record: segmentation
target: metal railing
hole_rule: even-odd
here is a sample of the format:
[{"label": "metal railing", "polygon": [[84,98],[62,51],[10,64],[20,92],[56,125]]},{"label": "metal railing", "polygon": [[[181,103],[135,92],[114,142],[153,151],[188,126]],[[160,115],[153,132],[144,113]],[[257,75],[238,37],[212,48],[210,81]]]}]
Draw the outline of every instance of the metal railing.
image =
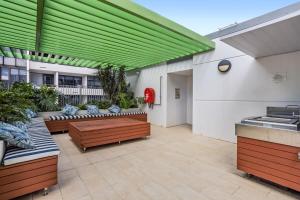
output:
[{"label": "metal railing", "polygon": [[105,97],[103,89],[97,88],[88,88],[80,86],[62,86],[60,85],[59,87],[55,87],[58,92],[60,93],[59,98],[59,106],[63,106],[67,104],[75,105],[84,104],[93,101],[99,101],[105,99]]},{"label": "metal railing", "polygon": [[60,86],[55,88],[61,93],[65,95],[69,95],[92,96],[103,96],[104,94],[103,89],[99,89],[83,87],[80,86],[78,87],[73,86],[73,87]]}]

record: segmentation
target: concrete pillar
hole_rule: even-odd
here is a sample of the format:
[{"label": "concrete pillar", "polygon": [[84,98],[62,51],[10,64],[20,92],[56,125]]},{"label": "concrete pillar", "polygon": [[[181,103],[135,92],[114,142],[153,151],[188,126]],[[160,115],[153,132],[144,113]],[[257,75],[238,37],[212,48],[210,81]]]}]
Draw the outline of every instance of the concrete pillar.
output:
[{"label": "concrete pillar", "polygon": [[[26,81],[28,84],[30,81],[30,60],[28,60],[30,59],[26,60],[26,71],[27,75],[26,73],[27,77],[26,75],[27,78]],[[26,55],[29,55],[29,51],[25,52],[28,54]]]},{"label": "concrete pillar", "polygon": [[87,88],[88,81],[87,80],[87,75],[84,75],[82,78],[82,84],[83,88]]},{"label": "concrete pillar", "polygon": [[[84,75],[82,78],[82,88],[87,88],[88,83],[87,85],[88,82],[87,79],[87,75]],[[81,98],[82,103],[85,104],[87,103],[87,96],[86,95],[82,95]]]},{"label": "concrete pillar", "polygon": [[59,85],[59,73],[57,72],[55,72],[54,79],[54,84],[57,89]]}]

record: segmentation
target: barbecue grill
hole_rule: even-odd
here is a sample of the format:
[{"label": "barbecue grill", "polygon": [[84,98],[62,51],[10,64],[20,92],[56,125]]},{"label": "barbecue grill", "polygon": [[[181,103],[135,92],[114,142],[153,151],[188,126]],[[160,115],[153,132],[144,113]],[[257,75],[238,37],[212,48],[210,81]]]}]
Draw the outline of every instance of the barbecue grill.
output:
[{"label": "barbecue grill", "polygon": [[296,130],[296,131],[300,130],[300,124],[299,120],[300,108],[299,106],[288,106],[284,107],[267,107],[266,116],[254,117],[244,119],[241,123],[244,124],[266,127],[271,128],[275,128],[292,130]]}]

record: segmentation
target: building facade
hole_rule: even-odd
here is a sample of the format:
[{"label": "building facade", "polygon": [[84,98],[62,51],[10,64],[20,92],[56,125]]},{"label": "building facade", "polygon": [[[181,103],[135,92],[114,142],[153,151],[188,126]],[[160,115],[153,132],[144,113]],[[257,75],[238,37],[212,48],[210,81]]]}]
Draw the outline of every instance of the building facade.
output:
[{"label": "building facade", "polygon": [[6,86],[10,86],[15,82],[23,81],[26,82],[30,82],[37,86],[47,85],[47,86],[56,88],[56,90],[60,92],[60,102],[63,106],[66,103],[71,103],[76,105],[85,103],[89,102],[93,100],[99,100],[103,99],[104,95],[100,82],[97,76],[97,70],[95,69],[56,64],[40,62],[31,61],[23,59],[4,57],[0,57],[0,63],[1,80]]},{"label": "building facade", "polygon": [[[136,95],[143,95],[144,89],[150,87],[155,89],[156,95],[156,101],[153,109],[146,108],[150,122],[160,126],[167,127],[191,123],[194,134],[199,134],[214,138],[232,142],[236,142],[235,129],[235,123],[239,122],[246,117],[265,115],[267,106],[277,106],[300,105],[300,92],[299,88],[300,82],[299,76],[300,72],[300,43],[298,35],[300,28],[300,3],[293,5],[220,31],[207,36],[217,44],[215,50],[200,54],[181,60],[177,60],[153,66],[128,74]],[[223,60],[229,60],[232,65],[231,70],[226,73],[219,72],[218,65]]]}]

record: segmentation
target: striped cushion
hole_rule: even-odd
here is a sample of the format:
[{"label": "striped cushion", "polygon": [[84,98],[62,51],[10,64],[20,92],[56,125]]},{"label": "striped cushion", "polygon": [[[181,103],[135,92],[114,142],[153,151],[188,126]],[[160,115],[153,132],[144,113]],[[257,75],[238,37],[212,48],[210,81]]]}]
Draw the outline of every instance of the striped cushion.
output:
[{"label": "striped cushion", "polygon": [[105,117],[110,116],[126,116],[133,115],[146,114],[146,112],[132,112],[128,113],[110,113],[95,115],[88,115],[90,114],[82,115],[77,115],[65,116],[59,115],[61,116],[51,116],[50,115],[49,120],[61,120],[76,119],[93,118]]},{"label": "striped cushion", "polygon": [[29,134],[32,139],[33,143],[36,145],[36,149],[23,149],[15,147],[11,147],[7,148],[6,153],[3,160],[4,165],[10,165],[18,163],[46,157],[58,155],[59,153],[59,149],[49,132],[42,118],[34,118],[29,126],[28,131]]}]

